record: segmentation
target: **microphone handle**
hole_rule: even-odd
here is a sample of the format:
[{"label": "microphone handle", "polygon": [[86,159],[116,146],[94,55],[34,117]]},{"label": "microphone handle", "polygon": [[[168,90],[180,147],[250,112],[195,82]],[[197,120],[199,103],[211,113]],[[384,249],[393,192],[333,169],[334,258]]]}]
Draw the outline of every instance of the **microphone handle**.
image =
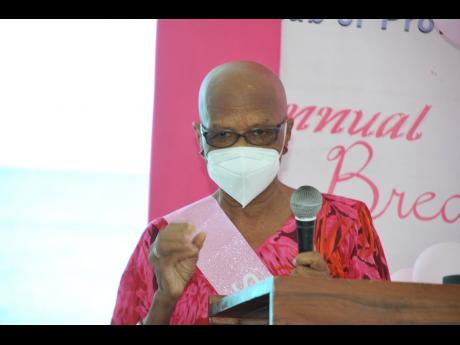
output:
[{"label": "microphone handle", "polygon": [[313,251],[313,240],[315,225],[316,220],[306,221],[301,221],[296,219],[297,230],[298,244],[299,253]]}]

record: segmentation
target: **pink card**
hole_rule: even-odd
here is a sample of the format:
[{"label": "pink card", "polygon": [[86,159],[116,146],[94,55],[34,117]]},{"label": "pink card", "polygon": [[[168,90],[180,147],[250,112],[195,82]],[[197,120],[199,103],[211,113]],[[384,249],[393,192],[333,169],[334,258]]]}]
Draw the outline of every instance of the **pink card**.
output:
[{"label": "pink card", "polygon": [[227,295],[252,285],[257,282],[273,276],[266,267],[235,226],[220,207],[216,200],[211,195],[173,212],[164,217],[168,223],[176,223],[181,222],[194,224],[197,228],[196,233],[203,230],[207,235],[203,248],[201,249],[197,265],[219,295]]}]

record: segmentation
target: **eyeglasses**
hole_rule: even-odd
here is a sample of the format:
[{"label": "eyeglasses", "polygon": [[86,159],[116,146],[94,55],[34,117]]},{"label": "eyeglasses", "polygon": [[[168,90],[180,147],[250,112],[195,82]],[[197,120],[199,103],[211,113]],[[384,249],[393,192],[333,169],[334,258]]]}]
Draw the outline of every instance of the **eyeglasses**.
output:
[{"label": "eyeglasses", "polygon": [[240,137],[243,137],[247,143],[257,146],[264,146],[273,144],[277,140],[280,129],[283,124],[285,124],[286,120],[282,120],[284,121],[275,126],[270,126],[257,128],[253,128],[243,133],[239,133],[232,130],[217,130],[207,129],[202,125],[200,125],[200,130],[208,145],[219,148],[224,148],[232,146],[238,141]]}]

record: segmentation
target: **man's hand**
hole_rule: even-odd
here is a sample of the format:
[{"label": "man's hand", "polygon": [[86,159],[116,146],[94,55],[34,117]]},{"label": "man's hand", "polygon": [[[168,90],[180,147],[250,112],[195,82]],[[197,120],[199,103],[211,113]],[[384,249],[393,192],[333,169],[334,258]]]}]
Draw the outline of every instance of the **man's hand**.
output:
[{"label": "man's hand", "polygon": [[149,260],[153,266],[158,285],[157,297],[170,304],[175,304],[183,292],[186,286],[190,280],[195,270],[199,252],[203,246],[206,235],[204,232],[200,232],[193,239],[192,236],[196,226],[184,223],[172,223],[160,232],[151,247],[149,255]]},{"label": "man's hand", "polygon": [[325,277],[330,278],[331,276],[328,267],[326,263],[318,252],[304,252],[297,255],[293,262],[295,267],[291,274],[293,276],[316,277]]}]

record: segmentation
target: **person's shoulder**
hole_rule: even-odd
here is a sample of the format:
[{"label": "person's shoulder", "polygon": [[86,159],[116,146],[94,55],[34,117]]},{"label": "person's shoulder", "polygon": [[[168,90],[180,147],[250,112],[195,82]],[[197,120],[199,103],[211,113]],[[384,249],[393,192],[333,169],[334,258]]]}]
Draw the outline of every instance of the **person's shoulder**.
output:
[{"label": "person's shoulder", "polygon": [[323,199],[332,205],[344,205],[353,206],[358,205],[356,206],[361,206],[365,203],[359,199],[355,199],[335,194],[321,193],[323,197]]},{"label": "person's shoulder", "polygon": [[152,235],[157,231],[161,230],[162,229],[168,224],[164,216],[162,216],[153,219],[149,221],[147,225],[146,232],[150,232]]},{"label": "person's shoulder", "polygon": [[361,210],[367,208],[366,204],[363,201],[339,195],[324,193],[322,193],[323,198],[322,215],[327,217],[334,214],[340,216],[342,219],[343,217],[350,218],[355,220],[359,220],[359,214]]}]

